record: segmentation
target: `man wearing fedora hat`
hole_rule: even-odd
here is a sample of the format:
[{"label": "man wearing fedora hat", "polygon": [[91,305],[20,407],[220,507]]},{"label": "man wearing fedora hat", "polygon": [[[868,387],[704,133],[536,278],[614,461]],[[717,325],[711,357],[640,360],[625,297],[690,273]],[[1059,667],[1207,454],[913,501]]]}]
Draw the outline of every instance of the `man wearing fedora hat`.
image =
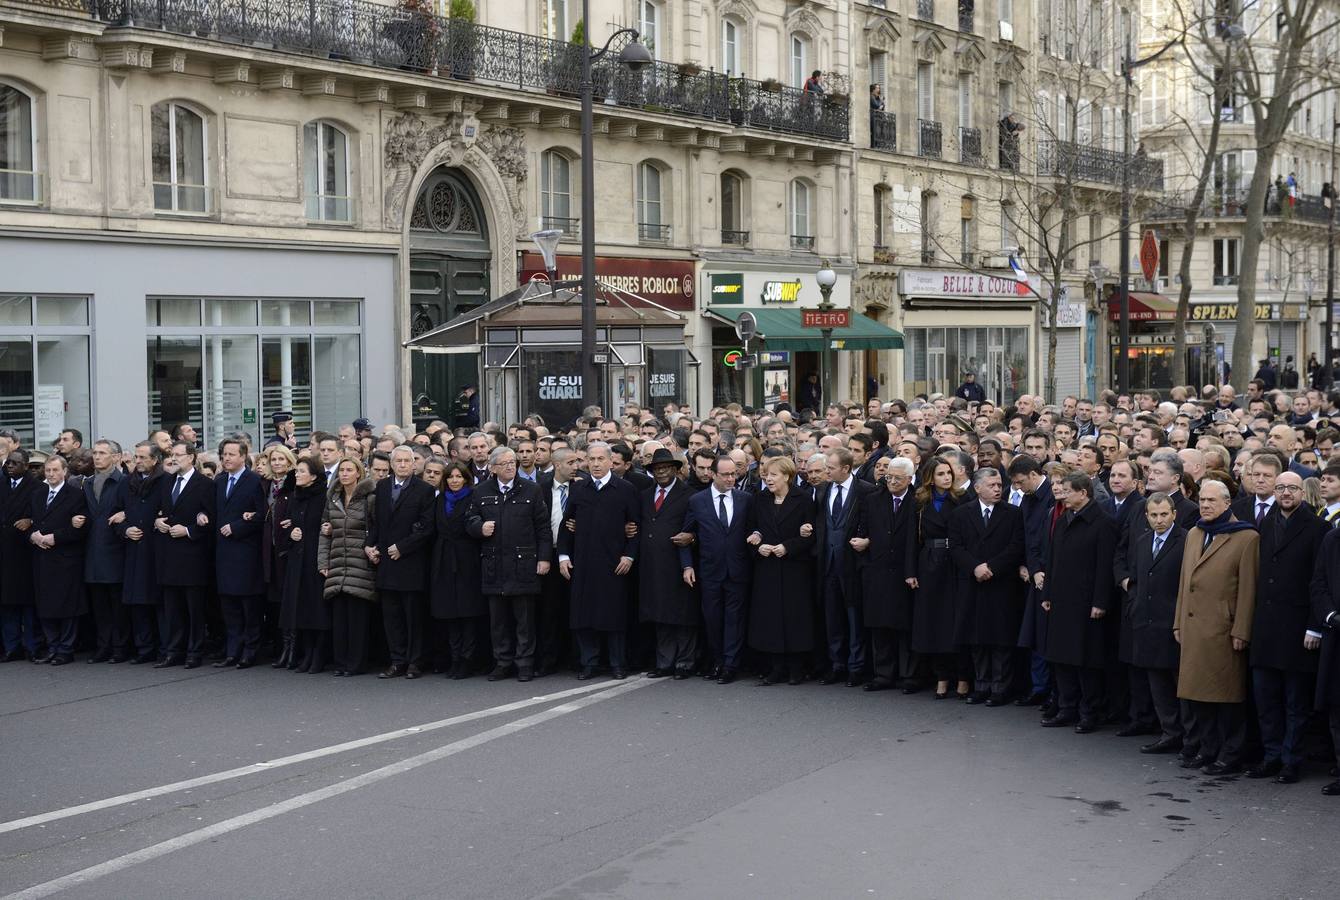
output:
[{"label": "man wearing fedora hat", "polygon": [[690,499],[694,492],[679,478],[686,464],[666,448],[654,452],[646,467],[655,483],[641,492],[640,500],[642,528],[639,553],[639,607],[641,620],[656,625],[656,665],[647,677],[672,676],[679,681],[688,678],[696,662],[699,601],[696,589],[683,577],[678,549],[670,539],[682,531]]}]

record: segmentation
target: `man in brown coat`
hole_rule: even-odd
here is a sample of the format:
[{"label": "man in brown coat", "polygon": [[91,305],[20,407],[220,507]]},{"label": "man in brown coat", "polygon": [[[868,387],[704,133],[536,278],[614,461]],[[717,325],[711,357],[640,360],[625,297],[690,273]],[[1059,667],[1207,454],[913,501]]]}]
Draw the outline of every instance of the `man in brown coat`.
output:
[{"label": "man in brown coat", "polygon": [[1173,630],[1181,651],[1177,694],[1190,708],[1189,742],[1200,749],[1195,755],[1184,749],[1182,767],[1202,769],[1208,775],[1239,773],[1244,740],[1248,660],[1247,649],[1251,634],[1258,569],[1258,534],[1249,524],[1233,518],[1228,490],[1221,481],[1207,480],[1202,483],[1199,502],[1201,518],[1186,537]]}]

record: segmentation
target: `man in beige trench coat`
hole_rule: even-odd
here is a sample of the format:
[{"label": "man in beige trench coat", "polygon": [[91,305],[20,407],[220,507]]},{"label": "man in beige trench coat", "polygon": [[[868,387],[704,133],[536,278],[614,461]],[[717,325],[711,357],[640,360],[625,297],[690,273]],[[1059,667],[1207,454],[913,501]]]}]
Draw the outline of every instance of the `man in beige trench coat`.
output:
[{"label": "man in beige trench coat", "polygon": [[1177,697],[1186,701],[1189,714],[1188,743],[1198,747],[1197,755],[1184,750],[1182,767],[1200,769],[1210,775],[1230,775],[1242,770],[1248,664],[1247,646],[1250,640],[1258,569],[1258,534],[1250,524],[1236,520],[1230,510],[1230,495],[1224,483],[1208,479],[1200,485],[1200,521],[1186,536],[1173,632],[1181,647]]}]

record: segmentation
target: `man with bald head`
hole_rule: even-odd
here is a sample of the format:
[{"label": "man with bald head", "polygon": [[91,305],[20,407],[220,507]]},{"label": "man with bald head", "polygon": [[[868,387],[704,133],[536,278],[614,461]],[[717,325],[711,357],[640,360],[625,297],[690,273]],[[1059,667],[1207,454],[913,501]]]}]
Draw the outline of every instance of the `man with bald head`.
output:
[{"label": "man with bald head", "polygon": [[1274,778],[1280,784],[1296,783],[1302,761],[1302,734],[1311,706],[1312,686],[1316,679],[1321,632],[1309,629],[1310,609],[1301,599],[1308,597],[1316,559],[1328,527],[1303,500],[1303,479],[1292,471],[1279,474],[1274,486],[1276,502],[1260,526],[1259,565],[1250,657],[1253,690],[1265,753],[1263,761],[1247,770],[1249,778]]},{"label": "man with bald head", "polygon": [[1182,459],[1184,473],[1189,476],[1195,484],[1199,484],[1206,470],[1206,458],[1203,452],[1194,448],[1185,447],[1177,451],[1177,455]]}]

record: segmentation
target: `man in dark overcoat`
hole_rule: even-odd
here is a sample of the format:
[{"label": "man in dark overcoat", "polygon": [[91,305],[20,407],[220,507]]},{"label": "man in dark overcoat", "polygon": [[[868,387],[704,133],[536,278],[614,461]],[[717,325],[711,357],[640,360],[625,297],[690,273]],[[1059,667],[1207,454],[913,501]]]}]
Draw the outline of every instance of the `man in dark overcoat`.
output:
[{"label": "man in dark overcoat", "polygon": [[33,493],[41,487],[42,479],[28,470],[29,455],[25,449],[13,448],[5,461],[3,477],[0,481],[0,625],[3,635],[4,661],[37,658],[43,640],[35,612],[32,555],[35,549],[29,540],[32,525],[31,506]]},{"label": "man in dark overcoat", "polygon": [[1111,576],[1116,542],[1115,524],[1093,499],[1092,481],[1082,473],[1073,473],[1065,477],[1065,510],[1053,533],[1048,565],[1044,575],[1042,605],[1049,618],[1044,653],[1056,675],[1058,695],[1058,712],[1041,723],[1046,727],[1074,726],[1077,733],[1091,733],[1101,725],[1103,709],[1103,675],[1107,654],[1107,638],[1102,620],[1113,606],[1114,588]]},{"label": "man in dark overcoat", "polygon": [[[571,488],[565,525],[559,535],[559,565],[563,576],[571,581],[570,623],[578,642],[582,668],[579,679],[593,678],[599,660],[602,635],[606,643],[612,677],[619,680],[627,676],[626,646],[629,592],[632,584],[631,574],[637,550],[637,538],[628,536],[627,524],[638,522],[639,507],[636,487],[612,473],[610,445],[598,441],[587,446],[587,464],[591,479],[577,482]],[[570,520],[574,528],[565,527]]]},{"label": "man in dark overcoat", "polygon": [[163,655],[156,668],[185,664],[186,668],[198,668],[202,663],[206,633],[206,590],[213,578],[211,547],[215,514],[215,489],[212,481],[195,471],[197,451],[193,444],[178,442],[173,445],[159,496],[154,538],[154,557],[163,603]]},{"label": "man in dark overcoat", "polygon": [[915,469],[910,460],[900,457],[892,460],[883,484],[863,497],[857,510],[858,522],[850,544],[856,553],[861,580],[861,599],[863,619],[870,636],[874,675],[863,687],[867,692],[892,688],[900,675],[905,681],[905,691],[911,693],[916,689],[912,679],[915,661],[910,648],[913,607],[913,591],[906,583],[909,544],[916,526],[916,503],[910,486]]},{"label": "man in dark overcoat", "polygon": [[655,485],[640,496],[641,527],[638,562],[640,619],[654,625],[656,634],[656,665],[647,675],[652,678],[670,676],[680,680],[690,677],[697,655],[699,608],[698,593],[685,577],[678,548],[672,543],[673,536],[683,532],[690,499],[695,493],[678,478],[685,465],[668,450],[658,449],[647,466]]},{"label": "man in dark overcoat", "polygon": [[[1310,645],[1319,645],[1315,708],[1327,712],[1336,763],[1340,766],[1340,529],[1328,528],[1319,552],[1310,588],[1313,628],[1322,635],[1319,642],[1309,640]],[[1322,793],[1328,796],[1340,796],[1340,780],[1335,780],[1322,787]]]},{"label": "man in dark overcoat", "polygon": [[541,578],[549,572],[552,541],[547,505],[537,483],[517,476],[516,452],[507,447],[497,447],[490,453],[490,477],[476,486],[465,525],[467,533],[481,541],[481,589],[488,601],[491,641],[496,666],[488,677],[493,682],[515,675],[520,682],[528,682],[534,677],[536,604],[541,591]]},{"label": "man in dark overcoat", "polygon": [[124,543],[113,522],[120,510],[120,483],[125,477],[120,466],[121,447],[113,441],[99,440],[92,447],[93,475],[83,480],[82,487],[87,508],[85,563],[84,577],[96,631],[96,650],[87,662],[122,662],[129,658],[131,641],[129,614],[123,603]]},{"label": "man in dark overcoat", "polygon": [[953,560],[962,620],[957,627],[961,644],[971,648],[975,672],[975,691],[968,701],[997,707],[1006,704],[1012,678],[1012,666],[1022,618],[1023,585],[1018,572],[1024,558],[1024,519],[1019,509],[1001,500],[1003,484],[999,471],[991,468],[977,469],[973,477],[975,500],[961,504],[950,517],[948,535],[950,555]]},{"label": "man in dark overcoat", "polygon": [[1045,704],[1054,689],[1051,670],[1041,651],[1045,644],[1047,618],[1041,608],[1041,573],[1045,571],[1052,524],[1052,512],[1055,503],[1051,485],[1035,458],[1021,453],[1010,462],[1008,473],[1013,488],[1021,493],[1020,511],[1023,517],[1024,539],[1024,563],[1019,575],[1025,582],[1025,603],[1018,644],[1029,651],[1031,693],[1017,701],[1020,705],[1033,706]]},{"label": "man in dark overcoat", "polygon": [[850,543],[859,517],[856,512],[861,506],[866,496],[878,490],[874,484],[859,480],[853,475],[853,457],[846,448],[835,448],[826,454],[825,470],[829,481],[818,491],[816,498],[815,544],[817,556],[816,579],[827,640],[830,670],[819,679],[821,684],[833,684],[843,681],[851,688],[865,683],[866,639],[861,604],[861,588],[855,552]]},{"label": "man in dark overcoat", "polygon": [[588,476],[578,468],[581,459],[577,452],[567,447],[561,447],[552,451],[550,471],[539,474],[536,482],[546,503],[551,535],[550,567],[541,580],[541,592],[536,615],[536,677],[550,675],[569,657],[571,649],[570,620],[570,583],[558,569],[558,539],[564,524],[571,488],[575,481]]},{"label": "man in dark overcoat", "polygon": [[1311,641],[1319,645],[1321,634],[1311,627],[1310,583],[1327,525],[1303,499],[1303,480],[1298,474],[1287,470],[1278,476],[1275,486],[1276,502],[1261,524],[1257,588],[1249,660],[1256,709],[1265,753],[1262,761],[1246,770],[1249,778],[1275,778],[1278,783],[1289,784],[1297,782],[1302,762],[1302,737],[1310,710],[1317,668],[1317,653],[1306,645]]},{"label": "man in dark overcoat", "polygon": [[1132,672],[1145,678],[1160,728],[1158,739],[1141,747],[1141,752],[1148,754],[1176,753],[1187,745],[1187,717],[1177,696],[1176,688],[1180,651],[1172,631],[1186,530],[1176,523],[1174,504],[1166,493],[1158,492],[1145,499],[1142,505],[1150,530],[1128,544],[1125,571],[1116,572],[1125,591],[1123,622],[1129,626],[1129,642],[1123,644],[1123,652]]},{"label": "man in dark overcoat", "polygon": [[253,667],[260,646],[265,592],[261,545],[267,506],[264,486],[259,476],[246,466],[246,448],[239,439],[226,439],[220,445],[219,454],[222,471],[215,479],[217,520],[215,555],[217,591],[226,628],[225,658],[214,665],[220,668],[236,666],[243,669]]},{"label": "man in dark overcoat", "polygon": [[378,677],[382,679],[400,678],[416,679],[422,676],[428,615],[426,592],[432,551],[435,541],[435,493],[432,487],[414,475],[417,455],[406,444],[393,449],[391,456],[392,475],[381,480],[376,487],[374,511],[365,541],[365,552],[376,567],[376,580],[391,663]]},{"label": "man in dark overcoat", "polygon": [[73,662],[78,620],[87,610],[86,590],[83,581],[87,510],[84,495],[79,484],[69,481],[68,462],[58,454],[52,454],[44,464],[45,484],[33,491],[29,513],[33,523],[28,538],[33,547],[33,576],[36,610],[47,644],[46,655],[37,658],[35,662],[61,665]]},{"label": "man in dark overcoat", "polygon": [[119,484],[119,510],[113,517],[118,535],[123,539],[124,572],[122,584],[122,601],[128,610],[136,655],[129,661],[135,665],[156,662],[158,655],[159,639],[162,605],[155,558],[154,523],[157,517],[162,484],[168,477],[164,472],[162,451],[154,442],[147,440],[136,444],[134,452],[134,472]]}]

